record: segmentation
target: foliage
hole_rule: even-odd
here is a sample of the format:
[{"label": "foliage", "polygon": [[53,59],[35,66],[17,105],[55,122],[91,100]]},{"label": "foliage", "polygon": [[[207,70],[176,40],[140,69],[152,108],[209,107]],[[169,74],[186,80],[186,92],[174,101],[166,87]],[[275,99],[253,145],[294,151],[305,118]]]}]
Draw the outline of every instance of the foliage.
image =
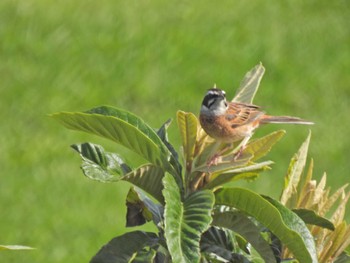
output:
[{"label": "foliage", "polygon": [[[77,144],[72,146],[81,156],[83,173],[89,178],[104,182],[113,182],[124,180],[133,184],[126,198],[127,212],[126,225],[132,227],[152,220],[158,229],[157,233],[133,231],[113,239],[98,252],[91,262],[256,262],[266,261],[270,263],[288,261],[292,258],[304,263],[318,263],[318,256],[313,236],[305,222],[332,229],[332,224],[320,215],[315,215],[301,211],[294,212],[285,206],[292,196],[306,157],[306,150],[300,150],[298,157],[300,161],[294,160],[286,179],[287,183],[280,202],[245,189],[232,187],[227,184],[242,179],[249,180],[256,179],[262,171],[270,169],[271,161],[258,161],[268,153],[276,142],[284,135],[285,131],[278,131],[250,142],[241,152],[239,146],[229,148],[209,138],[201,128],[195,115],[179,110],[177,114],[177,122],[182,140],[181,154],[177,153],[166,137],[169,120],[158,130],[151,129],[142,119],[126,111],[107,106],[102,106],[86,112],[63,112],[51,115],[68,128],[86,132],[109,139],[122,145],[143,157],[146,163],[135,168],[118,154],[106,152],[101,146],[89,143]],[[246,74],[234,100],[252,102],[264,72],[264,67],[260,64]]]},{"label": "foliage", "polygon": [[[344,220],[346,205],[350,197],[350,192],[346,192],[347,184],[341,187],[331,194],[330,188],[326,186],[327,175],[325,173],[319,183],[312,179],[313,165],[313,160],[310,164],[305,176],[302,174],[306,163],[306,159],[310,138],[310,134],[296,155],[292,159],[285,180],[286,183],[281,196],[281,202],[291,209],[308,224],[309,230],[314,237],[318,254],[319,263],[336,262],[345,262],[350,260],[350,257],[346,254],[345,250],[350,244],[350,228]],[[283,254],[286,257],[290,256],[288,249],[284,248]],[[324,218],[322,218],[327,215],[331,217],[329,221]]]}]

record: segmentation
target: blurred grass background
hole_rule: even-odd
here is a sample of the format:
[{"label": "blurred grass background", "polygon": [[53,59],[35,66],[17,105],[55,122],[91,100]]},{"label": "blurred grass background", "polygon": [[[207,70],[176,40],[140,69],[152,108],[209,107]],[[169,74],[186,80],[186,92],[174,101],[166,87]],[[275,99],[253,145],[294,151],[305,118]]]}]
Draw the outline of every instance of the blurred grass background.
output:
[{"label": "blurred grass background", "polygon": [[[349,182],[349,159],[350,139],[348,135],[350,102],[350,6],[348,1],[291,1],[269,2],[260,0],[244,1],[160,1],[63,0],[59,1],[29,0],[24,1],[2,0],[0,4],[0,151],[0,243],[35,246],[36,251],[0,252],[0,262],[87,262],[101,246],[113,237],[124,232],[125,216],[124,198],[129,187],[127,183],[103,184],[88,180],[81,174],[79,157],[68,146],[73,143],[88,141],[101,144],[110,151],[127,152],[111,142],[67,130],[46,116],[56,111],[82,111],[104,103],[129,110],[142,117],[153,127],[158,127],[170,117],[174,118],[178,109],[198,113],[203,95],[215,83],[232,97],[245,73],[261,60],[267,70],[255,100],[256,104],[263,106],[269,113],[299,116],[317,122],[312,128],[310,155],[315,161],[315,174],[318,179],[326,170],[333,189]],[[256,182],[242,184],[263,193],[278,197],[290,159],[307,135],[309,127],[271,125],[260,129],[255,136],[261,136],[279,128],[286,129],[288,134],[272,151],[268,159],[276,161],[272,171],[266,172]],[[170,138],[179,148],[179,137],[175,122],[170,129]]]}]

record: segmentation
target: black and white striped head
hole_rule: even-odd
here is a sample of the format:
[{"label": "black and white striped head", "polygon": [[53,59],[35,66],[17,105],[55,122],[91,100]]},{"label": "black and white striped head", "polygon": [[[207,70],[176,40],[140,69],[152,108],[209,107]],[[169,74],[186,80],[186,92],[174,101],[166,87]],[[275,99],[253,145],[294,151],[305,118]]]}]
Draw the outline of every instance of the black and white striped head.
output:
[{"label": "black and white striped head", "polygon": [[227,109],[226,93],[222,90],[215,88],[213,88],[208,90],[203,100],[201,108],[201,112],[202,114],[213,115],[220,115],[225,113]]}]

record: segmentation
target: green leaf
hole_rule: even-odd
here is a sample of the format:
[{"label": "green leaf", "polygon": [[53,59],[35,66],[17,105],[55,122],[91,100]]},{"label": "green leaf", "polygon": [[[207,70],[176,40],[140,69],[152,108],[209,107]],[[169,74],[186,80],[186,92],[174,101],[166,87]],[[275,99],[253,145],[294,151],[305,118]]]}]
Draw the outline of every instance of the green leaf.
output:
[{"label": "green leaf", "polygon": [[276,208],[276,204],[272,204],[261,196],[249,190],[240,188],[227,188],[225,189],[221,189],[215,192],[216,205],[223,205],[236,208],[252,216],[265,226],[285,244],[299,261],[305,263],[316,263],[317,259],[314,242],[312,237],[304,222],[295,214],[283,206],[281,205]]},{"label": "green leaf", "polygon": [[0,250],[29,250],[36,249],[31,247],[21,245],[0,245]]},{"label": "green leaf", "polygon": [[212,253],[226,260],[232,260],[232,256],[234,249],[232,237],[228,230],[220,229],[216,227],[211,227],[202,235],[200,243],[201,252],[204,253],[210,254]]},{"label": "green leaf", "polygon": [[115,182],[121,180],[127,181],[142,189],[163,204],[164,200],[162,193],[163,186],[162,183],[162,179],[164,175],[164,171],[161,167],[150,164],[146,164],[132,171],[117,154],[105,152],[101,146],[89,143],[79,144],[72,145],[72,148],[76,150],[80,155],[83,161],[82,166],[81,166],[84,173],[89,178],[103,182]]},{"label": "green leaf", "polygon": [[253,156],[252,161],[255,161],[263,157],[271,150],[272,146],[276,143],[284,136],[286,132],[284,130],[281,130],[273,132],[272,133],[268,135],[250,142],[244,150],[243,152],[247,152],[251,153],[254,157]]},{"label": "green leaf", "polygon": [[234,160],[234,156],[233,155],[229,156],[225,156],[217,165],[209,165],[206,163],[200,166],[195,168],[195,171],[198,171],[211,174],[220,174],[227,171],[231,171],[238,167],[245,167],[249,162],[252,157],[252,155],[248,153],[245,153],[240,155],[238,159]]},{"label": "green leaf", "polygon": [[146,164],[132,171],[120,179],[126,181],[127,181],[138,187],[144,191],[149,194],[161,203],[164,204],[164,199],[162,193],[163,186],[162,181],[164,174],[164,170],[158,166],[151,164]]},{"label": "green leaf", "polygon": [[216,212],[213,217],[212,225],[214,225],[232,230],[242,236],[245,240],[249,242],[265,261],[271,263],[276,263],[276,260],[272,250],[271,249],[268,242],[262,237],[259,230],[255,224],[245,215],[241,212],[237,211],[229,211],[225,212]]},{"label": "green leaf", "polygon": [[238,89],[234,98],[233,101],[238,102],[252,104],[255,95],[259,87],[260,83],[265,71],[265,69],[262,64],[263,63],[260,63],[257,65],[244,76],[244,78],[241,83],[239,89]]},{"label": "green leaf", "polygon": [[197,191],[186,197],[184,201],[182,202],[179,188],[174,178],[170,174],[166,174],[163,180],[164,186],[163,194],[166,203],[164,216],[165,226],[165,235],[167,242],[168,249],[172,257],[173,262],[182,263],[195,263],[200,261],[200,252],[199,245],[201,234],[208,228],[211,221],[211,212],[214,201],[213,193],[209,190]]},{"label": "green leaf", "polygon": [[285,205],[288,203],[288,207],[295,207],[296,200],[292,200],[292,196],[296,195],[296,191],[306,162],[308,149],[309,144],[311,135],[311,130],[307,138],[301,146],[297,153],[295,154],[290,163],[287,174],[285,178],[285,185],[280,199],[281,203]]},{"label": "green leaf", "polygon": [[244,256],[242,254],[234,253],[231,254],[231,258],[229,261],[221,257],[220,257],[213,253],[207,254],[209,253],[204,253],[202,254],[201,263],[229,263],[227,262],[236,263],[263,263],[265,262],[251,261],[249,260]]},{"label": "green leaf", "polygon": [[[148,221],[153,220],[156,226],[160,221],[161,223],[164,210],[162,206],[158,204],[156,204],[149,198],[144,194],[142,190],[131,187],[127,196],[126,202],[127,208],[127,226],[133,226],[140,225]],[[140,222],[140,224],[137,223]]]},{"label": "green leaf", "polygon": [[128,227],[142,225],[147,222],[152,220],[155,216],[156,221],[160,222],[161,218],[161,209],[150,199],[144,194],[143,194],[141,190],[138,190],[133,187],[131,187],[127,195],[126,202],[127,209],[126,222],[126,226]]},{"label": "green leaf", "polygon": [[261,172],[269,169],[269,165],[273,164],[273,162],[269,161],[265,161],[267,162],[258,163],[241,167],[235,168],[236,169],[226,170],[222,171],[222,173],[216,173],[212,175],[211,176],[209,181],[205,186],[206,189],[214,189],[224,185],[224,184],[242,179],[253,179],[257,177],[260,171]]},{"label": "green leaf", "polygon": [[[313,263],[314,262],[318,262],[317,257],[317,253],[313,236],[312,235],[302,219],[296,214],[287,208],[279,202],[267,196],[263,196],[266,200],[270,202],[272,205],[276,207],[281,215],[284,222],[288,227],[289,228],[296,233],[298,233],[304,242],[305,245],[311,257]],[[297,257],[295,253],[296,252],[291,249],[291,246],[289,246],[292,252],[296,257],[298,259],[303,262],[304,262]],[[278,236],[281,240],[283,242],[288,246],[285,241],[279,237],[281,236]]]},{"label": "green leaf", "polygon": [[103,182],[108,182],[119,181],[121,178],[121,176],[131,171],[130,167],[126,165],[120,156],[114,153],[105,152],[104,148],[102,146],[90,143],[85,143],[81,144],[75,144],[71,146],[73,149],[79,153],[82,159],[82,163],[81,167],[83,171],[84,175],[91,179],[96,180]]},{"label": "green leaf", "polygon": [[349,263],[350,261],[350,255],[345,252],[342,252],[340,256],[335,259],[334,263]]},{"label": "green leaf", "polygon": [[128,262],[133,263],[153,263],[155,259],[156,255],[156,251],[152,249],[148,250],[144,249],[137,253],[131,261]]},{"label": "green leaf", "polygon": [[106,138],[116,142],[124,146],[133,151],[152,163],[156,165],[160,166],[169,171],[175,173],[174,168],[169,165],[168,158],[170,153],[154,130],[147,125],[144,121],[135,115],[123,110],[107,106],[102,106],[86,112],[63,112],[50,115],[55,119],[61,122],[66,127],[70,129],[86,132]]},{"label": "green leaf", "polygon": [[155,246],[158,242],[158,236],[154,233],[138,231],[133,231],[135,232],[130,232],[118,237],[114,238],[108,243],[100,249],[98,253],[91,259],[90,263],[110,263],[114,262],[123,263],[127,263],[137,255],[137,253],[144,251],[144,248],[149,247]]},{"label": "green leaf", "polygon": [[306,209],[292,209],[292,211],[298,215],[306,224],[316,225],[322,227],[322,228],[326,228],[333,231],[335,230],[335,228],[332,222],[327,219],[316,214],[315,211]]},{"label": "green leaf", "polygon": [[157,132],[157,134],[161,139],[165,146],[167,147],[171,154],[170,162],[176,169],[179,175],[180,174],[181,174],[182,167],[179,161],[179,157],[178,154],[172,144],[169,142],[168,137],[167,130],[170,125],[172,121],[172,119],[170,119],[166,121]]},{"label": "green leaf", "polygon": [[240,180],[243,180],[252,181],[259,177],[259,173],[257,172],[248,172],[246,173],[225,173],[217,175],[214,179],[209,181],[203,188],[206,189],[213,189],[213,190],[223,186],[228,183]]},{"label": "green leaf", "polygon": [[185,156],[186,163],[190,163],[193,159],[194,157],[194,153],[197,136],[197,130],[198,122],[196,116],[192,113],[188,112],[178,111],[177,114],[177,121],[180,132],[180,133],[182,140],[183,151]]}]

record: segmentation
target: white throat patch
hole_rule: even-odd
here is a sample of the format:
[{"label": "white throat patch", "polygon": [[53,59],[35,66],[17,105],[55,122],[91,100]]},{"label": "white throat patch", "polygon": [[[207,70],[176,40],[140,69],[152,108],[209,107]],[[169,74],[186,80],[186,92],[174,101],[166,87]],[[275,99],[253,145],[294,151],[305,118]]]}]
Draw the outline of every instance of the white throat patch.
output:
[{"label": "white throat patch", "polygon": [[[204,105],[202,105],[201,109],[201,113],[207,115],[213,115],[218,116],[216,115],[221,115],[225,114],[226,111],[228,107],[225,102],[224,100],[217,100],[217,101],[213,103],[211,107],[209,108]],[[211,104],[210,102],[209,106]]]}]

